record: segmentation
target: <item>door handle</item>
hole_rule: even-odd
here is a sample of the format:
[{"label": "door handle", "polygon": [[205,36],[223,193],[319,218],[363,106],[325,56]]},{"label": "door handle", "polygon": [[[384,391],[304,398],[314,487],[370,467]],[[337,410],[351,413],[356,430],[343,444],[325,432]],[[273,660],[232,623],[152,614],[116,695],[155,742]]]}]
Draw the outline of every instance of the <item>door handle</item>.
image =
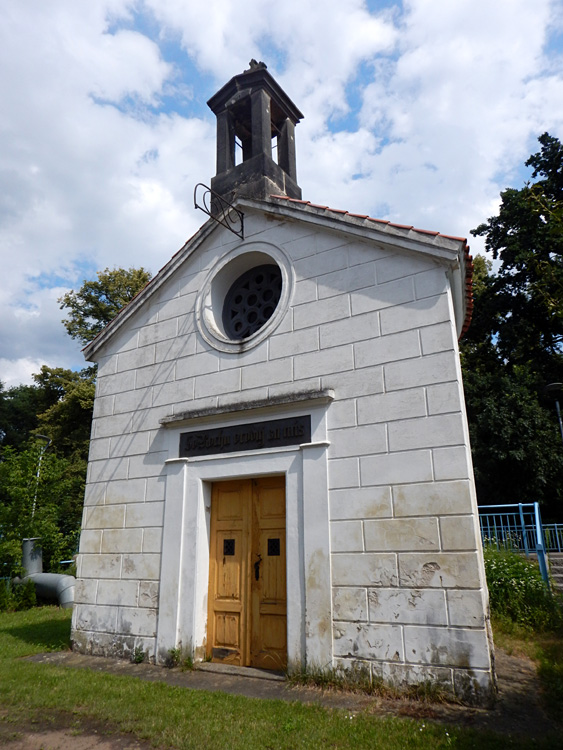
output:
[{"label": "door handle", "polygon": [[260,565],[262,561],[262,557],[259,553],[258,558],[258,559],[254,564],[255,580],[257,581],[259,580],[260,572]]}]

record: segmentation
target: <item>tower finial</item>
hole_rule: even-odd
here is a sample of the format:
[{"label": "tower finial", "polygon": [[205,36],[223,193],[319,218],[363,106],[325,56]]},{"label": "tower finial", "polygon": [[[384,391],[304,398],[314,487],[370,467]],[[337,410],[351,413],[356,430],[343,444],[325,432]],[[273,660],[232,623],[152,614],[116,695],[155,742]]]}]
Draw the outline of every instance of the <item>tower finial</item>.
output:
[{"label": "tower finial", "polygon": [[257,62],[254,58],[250,60],[248,69],[243,72],[247,73],[257,69],[262,69],[267,70],[267,66],[263,61]]}]

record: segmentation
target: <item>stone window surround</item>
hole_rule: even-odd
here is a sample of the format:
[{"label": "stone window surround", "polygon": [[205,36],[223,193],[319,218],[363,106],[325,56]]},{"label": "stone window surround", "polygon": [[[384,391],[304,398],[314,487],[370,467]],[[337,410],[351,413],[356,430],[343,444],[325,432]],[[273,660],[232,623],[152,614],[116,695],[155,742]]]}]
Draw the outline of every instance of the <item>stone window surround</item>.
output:
[{"label": "stone window surround", "polygon": [[[221,257],[213,266],[208,274],[196,300],[195,307],[196,322],[199,332],[206,342],[216,350],[232,353],[238,353],[252,349],[273,333],[283,319],[289,307],[295,281],[293,267],[288,257],[279,247],[270,243],[261,241],[244,242]],[[278,265],[282,278],[281,296],[272,316],[259,330],[243,340],[232,340],[224,329],[222,317],[225,298],[234,281],[253,267],[267,264]]]},{"label": "stone window surround", "polygon": [[235,421],[240,424],[263,418],[311,415],[312,433],[311,443],[279,448],[194,458],[178,458],[179,436],[186,426],[169,426],[169,459],[165,460],[164,470],[166,486],[156,650],[156,662],[165,662],[171,648],[182,647],[194,652],[195,658],[204,658],[206,641],[211,489],[213,481],[284,474],[286,482],[288,667],[332,664],[332,615],[328,483],[327,412],[331,398],[319,393],[319,399],[244,412],[236,410],[211,420],[209,416],[190,419],[190,428],[194,422],[215,428]]}]

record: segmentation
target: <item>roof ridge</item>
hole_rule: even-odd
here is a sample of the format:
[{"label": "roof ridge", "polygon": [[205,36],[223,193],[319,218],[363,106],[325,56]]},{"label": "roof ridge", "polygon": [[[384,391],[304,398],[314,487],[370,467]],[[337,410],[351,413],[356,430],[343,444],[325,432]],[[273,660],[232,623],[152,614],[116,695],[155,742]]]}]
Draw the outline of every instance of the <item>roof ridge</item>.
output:
[{"label": "roof ridge", "polygon": [[269,198],[307,206],[317,209],[350,216],[354,218],[358,218],[379,223],[384,223],[392,227],[402,229],[411,230],[415,232],[430,235],[444,237],[444,238],[467,243],[467,238],[442,233],[438,231],[422,229],[409,225],[400,224],[387,220],[372,217],[367,214],[361,214],[353,213],[343,209],[333,208],[325,205],[315,204],[310,201],[292,198],[285,195],[271,194]]},{"label": "roof ridge", "polygon": [[395,223],[389,220],[379,219],[363,214],[350,213],[346,210],[333,208],[323,205],[315,204],[310,201],[294,198],[284,195],[271,194],[269,198],[331,213],[380,224],[384,224],[388,227],[405,230],[433,237],[441,237],[445,239],[464,243],[464,251],[466,270],[465,288],[466,292],[466,314],[460,338],[465,334],[471,322],[473,309],[473,273],[474,267],[472,257],[469,253],[469,246],[466,238],[442,233],[438,231],[421,229],[412,226]]}]

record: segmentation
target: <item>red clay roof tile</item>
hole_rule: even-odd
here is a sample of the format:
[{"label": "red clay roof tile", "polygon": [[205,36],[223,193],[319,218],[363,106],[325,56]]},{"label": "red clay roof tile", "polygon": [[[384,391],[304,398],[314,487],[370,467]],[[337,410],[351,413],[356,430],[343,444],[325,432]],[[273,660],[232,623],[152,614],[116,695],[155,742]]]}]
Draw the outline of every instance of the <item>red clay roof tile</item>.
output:
[{"label": "red clay roof tile", "polygon": [[472,277],[474,268],[466,238],[444,234],[431,230],[418,229],[413,226],[399,224],[386,220],[379,219],[365,215],[350,213],[345,210],[332,208],[311,203],[307,201],[296,199],[283,195],[271,195],[270,197],[277,200],[281,200],[302,205],[332,213],[381,224],[384,224],[393,228],[405,230],[434,237],[442,237],[447,239],[464,243],[464,248],[466,271],[466,314],[461,333],[460,338],[465,334],[471,322],[473,306]]}]

